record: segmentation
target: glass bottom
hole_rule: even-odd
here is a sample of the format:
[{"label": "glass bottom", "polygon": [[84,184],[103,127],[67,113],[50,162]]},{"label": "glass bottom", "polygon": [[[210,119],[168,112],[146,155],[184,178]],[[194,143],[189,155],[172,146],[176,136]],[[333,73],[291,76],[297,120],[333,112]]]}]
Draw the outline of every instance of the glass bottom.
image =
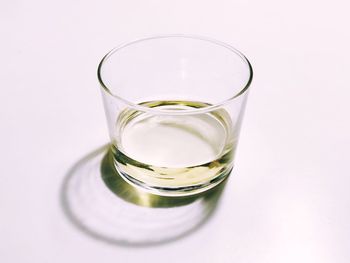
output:
[{"label": "glass bottom", "polygon": [[232,168],[227,170],[219,175],[213,179],[207,182],[199,184],[186,186],[176,187],[171,187],[151,185],[136,179],[120,170],[115,160],[114,165],[120,176],[123,179],[128,183],[135,187],[139,188],[144,191],[157,195],[164,196],[186,196],[195,195],[206,191],[213,188],[219,184],[223,181],[231,174]]}]

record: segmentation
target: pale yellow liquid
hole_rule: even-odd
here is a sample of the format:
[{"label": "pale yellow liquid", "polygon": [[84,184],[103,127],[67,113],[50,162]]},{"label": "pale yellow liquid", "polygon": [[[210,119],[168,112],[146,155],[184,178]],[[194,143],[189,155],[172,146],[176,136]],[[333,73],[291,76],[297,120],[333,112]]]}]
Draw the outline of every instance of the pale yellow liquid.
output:
[{"label": "pale yellow liquid", "polygon": [[[126,109],[121,114],[116,124],[117,128],[113,150],[116,168],[126,180],[134,184],[162,192],[168,195],[176,195],[177,191],[190,193],[200,189],[209,188],[224,178],[232,168],[233,156],[236,142],[236,138],[229,114],[222,109],[206,113],[187,115],[158,115]],[[161,109],[181,110],[205,107],[209,104],[199,102],[179,101],[154,101],[142,103],[143,106]]]}]

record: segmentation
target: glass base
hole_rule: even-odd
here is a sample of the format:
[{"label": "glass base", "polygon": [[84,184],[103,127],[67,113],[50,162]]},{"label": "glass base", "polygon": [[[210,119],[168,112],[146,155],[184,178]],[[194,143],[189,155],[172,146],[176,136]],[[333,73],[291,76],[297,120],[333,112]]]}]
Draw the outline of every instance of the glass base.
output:
[{"label": "glass base", "polygon": [[135,187],[152,194],[163,196],[175,197],[188,196],[199,194],[209,190],[213,188],[219,184],[223,181],[231,174],[232,168],[222,173],[213,179],[208,182],[200,184],[180,187],[161,187],[147,184],[125,173],[120,170],[114,161],[114,166],[121,178],[122,178],[128,183]]}]

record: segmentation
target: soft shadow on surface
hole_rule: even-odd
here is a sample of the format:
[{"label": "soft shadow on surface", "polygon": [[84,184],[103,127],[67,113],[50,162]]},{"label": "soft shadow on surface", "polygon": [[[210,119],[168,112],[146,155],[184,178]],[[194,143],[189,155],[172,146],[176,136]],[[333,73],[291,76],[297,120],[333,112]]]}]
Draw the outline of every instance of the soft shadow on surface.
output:
[{"label": "soft shadow on surface", "polygon": [[177,197],[167,197],[151,194],[132,186],[123,180],[114,167],[112,156],[109,146],[103,146],[79,161],[73,166],[64,179],[61,189],[60,197],[63,210],[72,223],[85,233],[99,240],[114,244],[133,247],[157,245],[176,240],[191,233],[204,224],[213,213],[226,182],[225,180],[217,186],[210,190],[193,196]]}]

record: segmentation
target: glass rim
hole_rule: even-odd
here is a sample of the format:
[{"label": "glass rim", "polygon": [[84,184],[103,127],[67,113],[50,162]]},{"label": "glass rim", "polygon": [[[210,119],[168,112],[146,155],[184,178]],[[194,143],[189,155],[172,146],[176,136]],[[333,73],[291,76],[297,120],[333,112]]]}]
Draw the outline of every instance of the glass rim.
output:
[{"label": "glass rim", "polygon": [[[97,73],[98,80],[103,90],[116,99],[120,100],[130,107],[139,111],[152,113],[153,114],[168,114],[177,115],[194,114],[207,112],[212,111],[224,106],[245,93],[249,88],[253,78],[253,70],[251,65],[249,61],[245,55],[241,52],[232,46],[224,42],[211,38],[198,35],[186,34],[165,34],[163,35],[155,35],[147,37],[141,38],[136,39],[117,46],[111,50],[103,57],[98,66]],[[105,84],[103,80],[101,70],[105,61],[115,53],[122,49],[134,44],[145,41],[152,40],[161,39],[164,38],[186,38],[205,41],[215,45],[220,46],[227,49],[236,55],[238,55],[247,66],[249,73],[249,78],[240,90],[232,96],[227,99],[218,102],[204,107],[198,108],[177,110],[153,108],[144,106],[130,101],[118,95],[113,93]]]}]

